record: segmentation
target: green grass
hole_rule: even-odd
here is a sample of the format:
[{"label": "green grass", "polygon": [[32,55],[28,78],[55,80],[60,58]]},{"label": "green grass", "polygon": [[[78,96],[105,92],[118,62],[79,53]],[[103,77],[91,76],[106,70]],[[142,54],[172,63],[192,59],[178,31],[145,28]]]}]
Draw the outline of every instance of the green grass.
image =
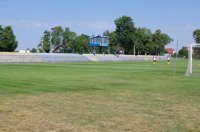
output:
[{"label": "green grass", "polygon": [[[0,130],[11,131],[30,131],[34,130],[47,131],[51,130],[56,131],[144,131],[200,131],[200,88],[199,78],[189,78],[184,76],[186,69],[187,61],[177,61],[176,75],[174,77],[174,62],[169,65],[161,61],[154,65],[150,62],[103,62],[79,63],[35,64],[26,64],[0,65],[0,104]],[[12,124],[21,121],[20,125],[14,126]],[[32,124],[26,121],[32,119]],[[41,124],[46,124],[46,126],[41,126]]]},{"label": "green grass", "polygon": [[175,91],[183,93],[191,93],[196,94],[200,93],[195,91],[198,90],[199,82],[198,84],[199,78],[187,78],[183,76],[186,70],[186,62],[179,61],[177,65],[176,76],[174,76],[174,64],[166,65],[165,62],[160,62],[154,65],[150,62],[119,62],[109,63],[111,62],[103,63],[76,63],[54,64],[32,64],[4,65],[0,65],[1,76],[0,77],[0,95],[9,94],[20,94],[27,93],[31,94],[35,93],[52,92],[84,91],[91,91],[98,90],[103,91],[122,90],[129,90],[145,92],[150,91],[155,91],[167,93],[175,90]]}]

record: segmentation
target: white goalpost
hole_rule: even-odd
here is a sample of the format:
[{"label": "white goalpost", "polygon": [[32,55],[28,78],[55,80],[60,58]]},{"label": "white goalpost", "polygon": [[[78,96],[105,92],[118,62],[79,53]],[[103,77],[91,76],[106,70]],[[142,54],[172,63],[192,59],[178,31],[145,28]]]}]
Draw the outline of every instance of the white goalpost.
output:
[{"label": "white goalpost", "polygon": [[[189,48],[188,49],[188,64],[187,69],[185,75],[186,76],[200,77],[200,44],[191,44]],[[198,52],[195,52],[196,51]]]}]

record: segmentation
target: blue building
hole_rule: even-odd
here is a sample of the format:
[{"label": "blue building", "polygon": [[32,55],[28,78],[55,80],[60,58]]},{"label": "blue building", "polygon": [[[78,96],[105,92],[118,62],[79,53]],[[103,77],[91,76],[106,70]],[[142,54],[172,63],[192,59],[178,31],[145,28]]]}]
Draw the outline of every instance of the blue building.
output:
[{"label": "blue building", "polygon": [[109,45],[109,38],[107,36],[103,36],[97,35],[99,36],[90,37],[89,40],[89,46],[98,47],[108,47]]}]

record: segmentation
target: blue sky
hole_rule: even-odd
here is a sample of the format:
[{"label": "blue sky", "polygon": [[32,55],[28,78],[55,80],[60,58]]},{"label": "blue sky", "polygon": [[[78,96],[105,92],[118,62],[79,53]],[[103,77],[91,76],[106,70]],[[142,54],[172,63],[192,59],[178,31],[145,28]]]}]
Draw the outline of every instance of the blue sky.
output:
[{"label": "blue sky", "polygon": [[188,46],[189,44],[194,42],[192,36],[192,32],[196,29],[200,28],[200,16],[199,14],[200,10],[199,6],[200,4],[200,0],[0,0],[0,25],[6,26],[11,25],[12,26],[18,42],[18,49],[36,48],[40,41],[40,38],[43,34],[44,30],[48,30],[52,27],[59,25],[64,27],[68,27],[79,35],[83,33],[89,35],[93,34],[100,35],[107,29],[111,31],[115,30],[114,20],[122,15],[126,15],[132,17],[136,27],[145,27],[151,29],[153,32],[157,29],[161,29],[162,32],[166,33],[175,40],[175,41],[168,45],[167,47],[175,47],[177,39],[179,42],[179,49],[183,46]]}]

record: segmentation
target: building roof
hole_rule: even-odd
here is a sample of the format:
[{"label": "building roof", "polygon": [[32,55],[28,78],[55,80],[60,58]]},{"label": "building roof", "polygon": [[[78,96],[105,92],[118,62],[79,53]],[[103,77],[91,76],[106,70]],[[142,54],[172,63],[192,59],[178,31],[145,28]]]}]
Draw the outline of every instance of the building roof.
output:
[{"label": "building roof", "polygon": [[96,36],[92,36],[88,39],[95,38],[108,38],[108,36],[104,36],[98,35]]},{"label": "building roof", "polygon": [[169,54],[173,54],[175,50],[172,48],[165,48],[165,51]]}]

